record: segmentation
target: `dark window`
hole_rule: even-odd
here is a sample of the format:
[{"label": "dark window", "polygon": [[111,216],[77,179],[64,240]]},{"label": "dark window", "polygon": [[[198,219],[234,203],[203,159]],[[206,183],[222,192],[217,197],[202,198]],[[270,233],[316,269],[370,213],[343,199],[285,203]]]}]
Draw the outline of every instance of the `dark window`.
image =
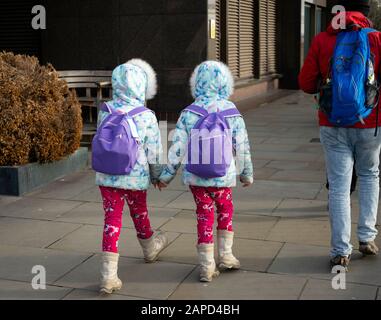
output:
[{"label": "dark window", "polygon": [[19,54],[23,54],[34,55],[38,57],[40,56],[41,39],[41,35],[40,31],[37,31],[32,28],[31,23],[33,16],[31,12],[34,5],[36,5],[36,2],[32,0],[0,0],[0,51],[10,51]]}]

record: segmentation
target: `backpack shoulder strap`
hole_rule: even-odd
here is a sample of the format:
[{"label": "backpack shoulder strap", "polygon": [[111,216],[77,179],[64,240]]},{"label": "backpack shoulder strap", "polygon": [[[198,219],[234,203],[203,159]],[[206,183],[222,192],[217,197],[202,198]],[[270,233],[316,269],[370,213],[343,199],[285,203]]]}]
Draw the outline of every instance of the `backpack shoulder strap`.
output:
[{"label": "backpack shoulder strap", "polygon": [[132,118],[137,117],[137,116],[147,112],[151,112],[153,111],[143,106],[142,107],[138,107],[134,109],[127,113],[128,116]]},{"label": "backpack shoulder strap", "polygon": [[199,106],[193,104],[184,109],[184,111],[188,111],[192,113],[196,114],[200,116],[207,116],[209,113],[203,108]]},{"label": "backpack shoulder strap", "polygon": [[367,34],[368,36],[368,34],[378,32],[378,31],[372,28],[364,28],[362,29],[361,30],[361,31]]},{"label": "backpack shoulder strap", "polygon": [[104,102],[100,105],[99,110],[101,111],[109,113],[112,113],[112,109],[111,108],[107,103]]},{"label": "backpack shoulder strap", "polygon": [[235,108],[232,108],[225,110],[221,112],[219,113],[226,118],[239,117],[241,117],[242,116],[238,109],[234,107]]}]

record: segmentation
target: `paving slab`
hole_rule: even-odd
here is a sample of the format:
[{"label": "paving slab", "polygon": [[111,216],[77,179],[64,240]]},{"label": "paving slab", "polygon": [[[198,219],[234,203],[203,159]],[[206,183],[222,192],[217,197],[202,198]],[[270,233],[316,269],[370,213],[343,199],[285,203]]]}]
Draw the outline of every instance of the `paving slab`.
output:
[{"label": "paving slab", "polygon": [[[189,191],[189,186],[183,184],[182,179],[181,169],[180,168],[177,175],[173,180],[168,186],[165,190],[168,191]],[[152,189],[153,189],[152,185],[151,188]]]},{"label": "paving slab", "polygon": [[150,206],[157,207],[165,207],[170,203],[174,201],[178,198],[183,194],[186,192],[182,191],[165,190],[160,192],[159,190],[154,190],[148,193],[148,200],[147,200]]},{"label": "paving slab", "polygon": [[33,289],[30,282],[29,283],[23,282],[4,280],[0,280],[0,300],[57,300],[61,299],[71,291],[71,289],[52,286],[46,286],[46,289],[38,290]]},{"label": "paving slab", "polygon": [[281,274],[289,274],[297,276],[325,279],[332,279],[330,272],[329,259],[329,248],[325,247],[286,243],[267,272]]},{"label": "paving slab", "polygon": [[76,183],[85,184],[94,185],[95,181],[96,177],[95,179],[96,174],[94,170],[93,170],[89,167],[88,169],[83,171],[78,174],[75,174],[67,176],[59,180],[61,181],[69,183]]},{"label": "paving slab", "polygon": [[274,216],[289,217],[320,217],[324,218],[324,220],[328,219],[327,201],[314,200],[292,199],[284,199],[274,211],[273,214]]},{"label": "paving slab", "polygon": [[305,138],[297,137],[299,138],[283,137],[271,137],[267,139],[266,138],[265,143],[274,144],[289,144],[304,145],[310,143],[310,139],[306,137]]},{"label": "paving slab", "polygon": [[[53,245],[49,248],[71,252],[102,253],[102,242],[103,226],[98,226],[86,225],[53,244]],[[119,248],[121,256],[140,258],[143,258],[142,250],[140,246],[134,229],[123,228],[119,240]],[[177,233],[171,232],[167,234],[170,242],[171,242],[180,235]]]},{"label": "paving slab", "polygon": [[323,153],[323,149],[321,145],[322,144],[315,144],[303,145],[298,147],[295,151],[295,152],[308,153],[319,154],[319,156]]},{"label": "paving slab", "polygon": [[326,177],[325,172],[321,171],[311,170],[302,170],[304,171],[296,170],[287,170],[282,171],[279,171],[267,178],[268,180],[289,181],[311,182],[314,182],[325,183],[326,179]]},{"label": "paving slab", "polygon": [[19,197],[7,196],[1,196],[0,194],[0,213],[4,212],[3,211],[3,208],[7,205],[11,203],[15,202],[23,198]]},{"label": "paving slab", "polygon": [[266,274],[247,271],[235,271],[222,273],[218,278],[209,284],[198,283],[199,271],[197,268],[176,290],[170,298],[172,300],[251,300],[297,300],[306,282],[306,279],[295,277],[283,276]]},{"label": "paving slab", "polygon": [[267,151],[258,151],[254,150],[253,154],[254,160],[255,162],[255,159],[270,160],[277,160],[296,161],[316,161],[319,156],[318,154],[306,153],[287,152]]},{"label": "paving slab", "polygon": [[95,183],[91,184],[87,183],[67,182],[64,180],[58,180],[38,190],[33,192],[26,195],[27,197],[31,197],[45,199],[69,200],[82,193],[89,190],[93,187]]},{"label": "paving slab", "polygon": [[3,244],[30,247],[43,248],[62,238],[80,227],[80,225],[67,223],[33,220],[25,219],[0,217],[0,243]]},{"label": "paving slab", "polygon": [[[271,267],[270,266],[269,272],[274,273],[287,274],[318,279],[332,280],[333,276],[330,272],[331,272],[329,264],[329,248],[314,246],[291,244],[287,243],[281,250]],[[381,286],[381,275],[379,271],[381,267],[381,259],[378,257],[369,257],[363,258],[361,254],[354,250],[347,278],[347,282],[352,283],[375,286]]]},{"label": "paving slab", "polygon": [[329,221],[325,221],[308,219],[293,219],[281,218],[271,231],[269,235],[266,239],[273,241],[293,243],[316,245],[324,246],[329,247],[330,243],[330,226]]},{"label": "paving slab", "polygon": [[85,202],[93,202],[102,203],[102,199],[100,191],[98,186],[92,186],[92,187],[82,192],[75,194],[71,199],[73,200]]},{"label": "paving slab", "polygon": [[278,171],[277,169],[270,168],[266,168],[267,167],[263,168],[256,168],[255,171],[254,179],[262,180],[266,180],[269,179],[275,175]]},{"label": "paving slab", "polygon": [[145,300],[144,298],[138,297],[134,297],[125,295],[121,295],[116,292],[115,292],[111,295],[102,295],[95,291],[77,289],[73,289],[75,290],[69,289],[73,291],[71,291],[68,295],[65,296],[63,300],[99,300],[103,301],[112,300]]},{"label": "paving slab", "polygon": [[293,161],[277,161],[273,160],[275,161],[270,161],[266,166],[266,167],[281,170],[302,170],[300,171],[309,170],[316,170],[318,171],[323,169],[323,163],[317,162],[313,162]]},{"label": "paving slab", "polygon": [[26,197],[19,200],[11,203],[3,207],[3,210],[0,211],[0,216],[17,217],[29,219],[48,220],[54,220],[69,211],[81,205],[81,202],[70,201],[60,200],[56,200],[33,198]]},{"label": "paving slab", "polygon": [[254,166],[254,170],[263,168],[267,166],[268,163],[269,165],[270,161],[268,160],[256,160]]},{"label": "paving slab", "polygon": [[[249,239],[256,239],[263,240],[267,238],[271,230],[277,222],[277,218],[263,216],[247,215],[240,214],[235,216],[233,224],[235,232],[235,236],[238,238]],[[193,234],[197,233],[197,221],[196,214],[192,213],[181,213],[172,220],[163,226],[161,230],[183,233],[188,233]]]},{"label": "paving slab", "polygon": [[275,150],[278,152],[295,152],[300,146],[297,144],[273,144],[265,143],[266,142],[263,143],[258,145],[254,148],[254,152],[261,151],[269,151],[271,152]]},{"label": "paving slab", "polygon": [[[147,199],[148,205],[156,207],[163,207],[169,203],[177,198],[185,192],[183,191],[177,191],[165,190],[161,192],[157,190],[150,189],[148,193]],[[85,192],[78,195],[71,200],[75,200],[87,202],[96,202],[101,203],[102,201],[101,195],[98,187],[96,186]]]},{"label": "paving slab", "polygon": [[[249,189],[237,188],[233,188],[233,195],[235,211],[238,212],[244,212],[248,211],[251,213],[256,212],[261,213],[266,212],[270,213],[277,207],[282,200],[282,198],[274,194],[272,198],[268,193],[267,196],[253,195],[255,187],[255,186]],[[195,210],[196,206],[192,195],[190,192],[186,192],[174,201],[167,205],[168,208],[176,208],[186,210]]]},{"label": "paving slab", "polygon": [[[99,225],[103,226],[104,222],[104,213],[103,209],[102,204],[98,203],[93,203],[89,202],[81,205],[63,215],[56,219],[56,221],[75,223],[80,224]],[[170,219],[181,211],[180,209],[158,208],[149,207],[148,209],[149,211],[151,224],[153,228],[158,228],[162,225],[170,220]],[[130,217],[128,207],[129,206],[125,205],[123,219],[123,223],[124,227],[133,227],[133,223]]]},{"label": "paving slab", "polygon": [[253,271],[266,272],[269,267],[279,252],[283,245],[282,243],[276,242],[244,239],[236,238],[234,242],[234,253],[241,263],[242,269],[247,270]]},{"label": "paving slab", "polygon": [[[331,235],[329,219],[324,220],[311,218],[307,219],[291,218],[281,218],[271,231],[271,232],[267,238],[267,240],[283,242],[292,243],[330,247]],[[353,224],[352,227],[352,243],[356,245],[356,233],[357,225]]]},{"label": "paving slab", "polygon": [[[283,245],[279,243],[267,241],[249,240],[236,238],[234,242],[234,246],[233,248],[235,256],[241,261],[242,269],[254,271],[260,271],[265,272]],[[193,234],[182,234],[161,254],[160,259],[162,261],[176,262],[197,265],[198,261],[196,248],[197,236]],[[215,256],[217,260],[217,245],[215,245]]]},{"label": "paving slab", "polygon": [[[118,293],[119,294],[137,297],[142,297],[150,299],[166,299],[190,273],[195,267],[190,265],[162,262],[154,264],[146,264],[140,259],[122,258],[119,261],[119,268],[118,275],[124,284],[122,288]],[[99,255],[96,255],[69,273],[55,284],[61,286],[87,290],[98,291],[99,287],[99,270],[101,261]]]},{"label": "paving slab", "polygon": [[[248,188],[244,188],[240,187],[236,188],[235,192],[240,196],[245,194],[247,195],[251,195],[253,200],[261,197],[265,199],[282,199],[286,198],[303,199],[315,199],[322,187],[321,183],[304,182],[282,181],[275,181],[257,180],[252,187]],[[239,202],[240,198],[237,198],[235,202]]]},{"label": "paving slab", "polygon": [[174,241],[161,253],[160,258],[161,261],[181,263],[197,265],[198,263],[197,252],[196,248],[197,240],[197,234],[182,234]]},{"label": "paving slab", "polygon": [[88,254],[81,254],[73,252],[66,252],[54,250],[25,247],[18,247],[14,246],[0,245],[0,257],[1,261],[0,268],[0,279],[21,281],[30,283],[35,275],[32,272],[32,268],[37,265],[45,266],[46,274],[47,284],[51,284],[91,256]]},{"label": "paving slab", "polygon": [[302,294],[300,298],[302,300],[374,300],[377,294],[377,287],[373,286],[361,285],[356,284],[348,283],[345,290],[337,290],[333,289],[332,285],[332,281],[310,279],[304,289]]}]

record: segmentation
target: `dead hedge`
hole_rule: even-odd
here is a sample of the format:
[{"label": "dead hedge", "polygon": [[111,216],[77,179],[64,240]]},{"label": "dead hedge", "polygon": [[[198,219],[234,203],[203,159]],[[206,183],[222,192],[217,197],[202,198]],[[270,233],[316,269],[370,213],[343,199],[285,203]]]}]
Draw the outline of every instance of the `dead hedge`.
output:
[{"label": "dead hedge", "polygon": [[37,58],[23,55],[16,55],[6,52],[0,52],[0,166],[13,166],[36,162],[45,163],[56,161],[75,152],[80,146],[82,127],[81,107],[74,93],[70,91],[65,81],[60,80],[57,73],[52,65],[41,66]]}]

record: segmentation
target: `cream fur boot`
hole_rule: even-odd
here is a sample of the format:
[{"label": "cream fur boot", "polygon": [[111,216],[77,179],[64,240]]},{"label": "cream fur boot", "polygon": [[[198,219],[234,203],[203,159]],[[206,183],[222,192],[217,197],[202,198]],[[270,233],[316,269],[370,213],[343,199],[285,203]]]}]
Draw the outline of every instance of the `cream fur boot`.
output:
[{"label": "cream fur boot", "polygon": [[233,254],[232,250],[233,244],[234,232],[218,230],[217,236],[218,240],[218,253],[219,257],[218,261],[218,268],[221,270],[236,270],[240,269],[240,262]]},{"label": "cream fur boot", "polygon": [[217,277],[219,275],[219,271],[216,268],[216,264],[214,258],[214,244],[201,244],[197,246],[198,255],[200,266],[200,282],[211,282],[213,279],[213,277]]},{"label": "cream fur boot", "polygon": [[142,248],[146,264],[147,263],[151,263],[155,262],[158,258],[160,253],[167,247],[168,243],[168,239],[166,234],[164,233],[159,233],[157,236],[153,235],[151,238],[147,239],[138,239]]},{"label": "cream fur boot", "polygon": [[104,252],[102,256],[101,273],[101,279],[100,292],[104,294],[111,294],[113,291],[120,290],[122,286],[122,283],[117,274],[118,268],[119,253]]}]

